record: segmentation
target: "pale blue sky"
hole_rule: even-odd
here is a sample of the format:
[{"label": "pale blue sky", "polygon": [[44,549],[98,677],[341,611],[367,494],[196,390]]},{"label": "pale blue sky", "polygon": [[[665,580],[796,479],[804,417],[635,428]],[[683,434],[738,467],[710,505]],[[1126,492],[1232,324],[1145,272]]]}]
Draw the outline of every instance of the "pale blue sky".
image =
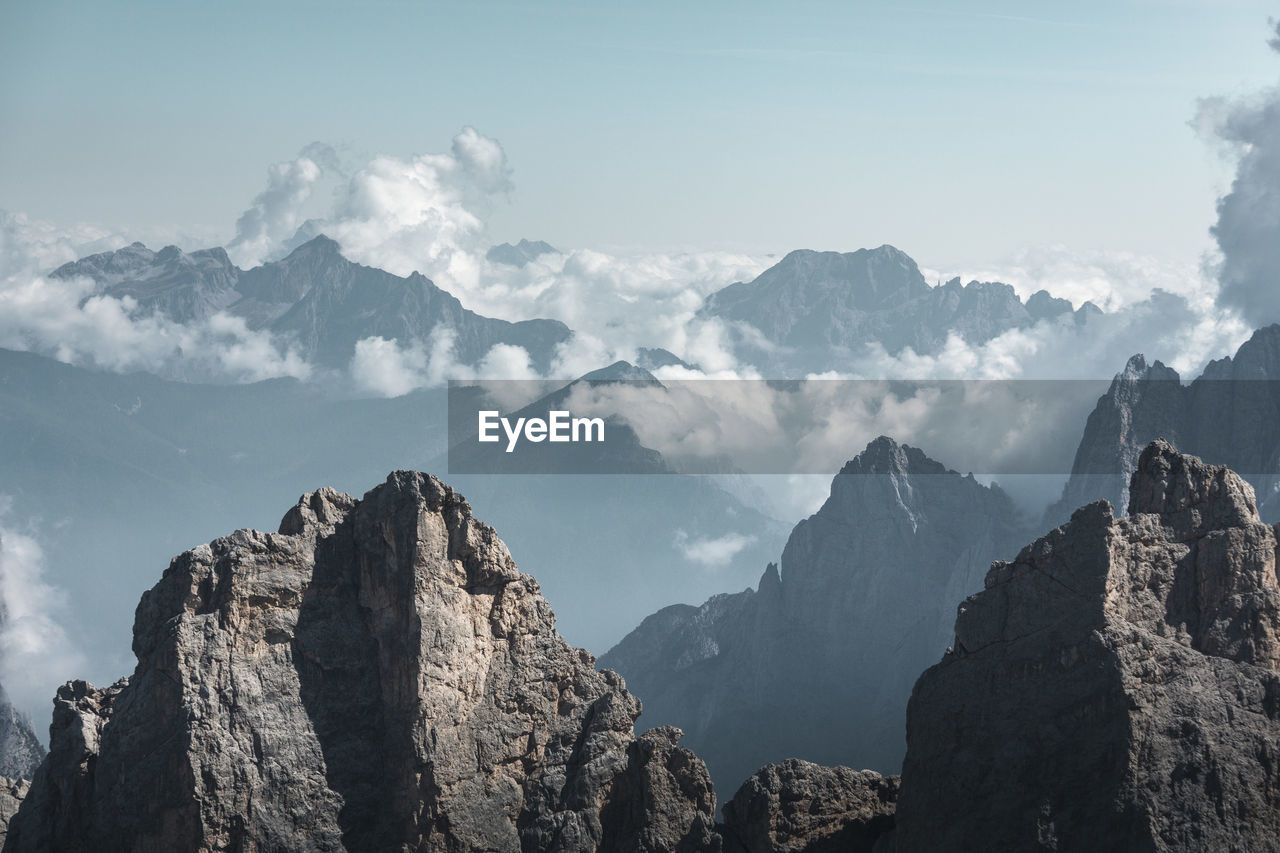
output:
[{"label": "pale blue sky", "polygon": [[1236,0],[1201,2],[630,3],[362,2],[189,3],[0,2],[0,206],[64,224],[85,221],[114,226],[211,228],[229,237],[236,217],[265,183],[265,168],[317,139],[339,145],[353,158],[447,150],[453,133],[468,124],[501,141],[514,168],[515,193],[490,219],[493,240],[539,237],[562,246],[784,250],[798,246],[846,250],[892,242],[927,264],[981,263],[1027,246],[1061,243],[1080,249],[1125,249],[1186,261],[1207,246],[1214,201],[1230,172],[1215,150],[1189,128],[1198,96],[1244,94],[1280,79],[1280,58],[1266,48],[1268,14],[1280,14],[1280,4]]}]

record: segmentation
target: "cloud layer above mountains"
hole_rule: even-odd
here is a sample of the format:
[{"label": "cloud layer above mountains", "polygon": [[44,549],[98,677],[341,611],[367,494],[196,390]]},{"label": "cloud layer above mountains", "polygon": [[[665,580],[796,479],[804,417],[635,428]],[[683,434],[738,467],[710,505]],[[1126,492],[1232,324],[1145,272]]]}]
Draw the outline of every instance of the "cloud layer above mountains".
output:
[{"label": "cloud layer above mountains", "polygon": [[[706,296],[733,282],[751,279],[776,261],[773,256],[721,252],[611,253],[582,248],[542,255],[519,267],[486,259],[488,213],[514,191],[513,169],[500,143],[466,126],[443,152],[407,156],[380,155],[364,163],[347,163],[331,146],[313,142],[292,159],[270,166],[262,189],[238,219],[227,250],[242,268],[282,256],[306,239],[323,232],[337,240],[348,259],[403,275],[419,270],[481,314],[512,320],[543,317],[564,321],[576,334],[559,352],[550,375],[570,378],[619,359],[635,360],[640,347],[664,347],[700,369],[697,375],[680,366],[661,367],[658,376],[759,377],[750,354],[730,343],[752,332],[697,313]],[[1009,281],[1023,298],[1043,288],[1078,305],[1089,299],[1108,313],[1081,328],[1047,321],[974,346],[955,335],[939,354],[889,353],[873,342],[832,364],[831,376],[881,378],[1062,378],[1111,376],[1137,350],[1192,374],[1210,358],[1231,352],[1267,312],[1270,298],[1280,303],[1264,272],[1280,266],[1272,234],[1280,217],[1280,100],[1273,91],[1249,102],[1205,106],[1221,135],[1236,144],[1241,164],[1232,193],[1222,200],[1216,235],[1223,248],[1222,289],[1203,271],[1124,253],[1074,252],[1061,246],[1024,251],[984,269],[960,270],[965,279]],[[276,376],[333,379],[289,350],[288,343],[223,315],[189,326],[142,314],[126,299],[106,299],[85,282],[53,282],[44,276],[60,262],[122,244],[136,235],[85,227],[62,231],[16,214],[2,214],[0,229],[0,346],[41,351],[70,362],[117,370],[147,370],[181,378],[242,382]],[[496,348],[480,364],[458,364],[447,331],[422,340],[364,339],[356,349],[343,380],[368,393],[393,396],[458,377],[522,378],[531,375],[527,355],[511,347]],[[930,278],[947,279],[957,271],[925,271]]]}]

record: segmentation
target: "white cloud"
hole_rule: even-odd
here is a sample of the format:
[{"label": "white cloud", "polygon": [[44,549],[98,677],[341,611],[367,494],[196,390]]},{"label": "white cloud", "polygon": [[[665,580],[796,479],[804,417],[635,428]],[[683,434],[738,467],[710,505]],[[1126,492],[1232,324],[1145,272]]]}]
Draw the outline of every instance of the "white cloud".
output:
[{"label": "white cloud", "polygon": [[[1079,327],[1069,318],[1045,321],[1029,328],[1008,331],[981,345],[969,344],[953,334],[937,355],[920,355],[909,349],[892,356],[873,344],[841,370],[845,376],[923,378],[1107,378],[1119,371],[1130,356],[1141,351],[1149,361],[1159,359],[1191,378],[1211,359],[1233,353],[1254,328],[1234,311],[1223,309],[1218,300],[1219,284],[1200,266],[1165,263],[1146,256],[1120,252],[1075,252],[1063,245],[1022,251],[1008,260],[966,272],[961,278],[1009,282],[1023,299],[1042,288],[1078,306],[1088,299],[1108,312]],[[949,278],[931,270],[929,277]]]},{"label": "white cloud", "polygon": [[[1212,132],[1237,159],[1236,173],[1229,192],[1218,203],[1218,220],[1212,230],[1221,252],[1221,260],[1213,266],[1221,284],[1219,305],[1241,312],[1254,327],[1280,321],[1280,135],[1280,86],[1237,100],[1219,98],[1204,100],[1194,125]],[[1278,36],[1269,43],[1280,53],[1280,24],[1272,22]]]},{"label": "white cloud", "polygon": [[[528,353],[522,347],[500,344],[493,346],[475,367],[457,363],[454,350],[455,335],[451,329],[442,329],[431,335],[427,341],[402,345],[398,340],[372,336],[358,341],[348,372],[357,389],[380,396],[397,397],[419,389],[443,387],[450,379],[538,380],[540,376],[532,366]],[[520,394],[521,403],[530,401],[516,387],[509,390]],[[541,383],[534,383],[533,387],[542,388]]]},{"label": "white cloud", "polygon": [[243,267],[254,266],[266,260],[297,231],[301,221],[303,207],[324,171],[320,163],[333,157],[332,149],[314,144],[293,160],[277,163],[269,166],[267,187],[255,198],[252,205],[237,219],[235,236],[226,247],[234,262]]},{"label": "white cloud", "polygon": [[532,367],[529,355],[522,347],[503,344],[497,344],[492,347],[482,359],[479,365],[478,375],[482,378],[495,378],[507,380],[526,380],[539,378],[538,372]]},{"label": "white cloud", "polygon": [[[324,233],[337,241],[348,258],[402,275],[418,271],[433,277],[449,274],[454,267],[464,278],[473,264],[466,254],[482,252],[483,215],[494,200],[511,192],[511,169],[500,143],[467,126],[454,137],[450,152],[400,157],[380,154],[350,175],[338,189],[332,209],[306,222],[307,233]],[[236,238],[228,248],[237,259],[255,263],[278,253],[292,244],[314,185],[327,172],[338,172],[332,149],[314,142],[296,159],[270,167],[266,188],[238,220]]]},{"label": "white cloud", "polygon": [[757,540],[754,536],[732,533],[716,538],[693,539],[682,529],[677,529],[675,537],[674,545],[686,559],[710,568],[716,568],[728,565],[737,554]]},{"label": "white cloud", "polygon": [[420,346],[401,347],[396,339],[389,340],[379,336],[366,338],[357,342],[350,367],[350,373],[358,388],[381,396],[392,397],[402,396],[425,385],[429,358],[427,352]]},{"label": "white cloud", "polygon": [[75,647],[63,627],[69,617],[65,593],[44,580],[44,554],[36,539],[19,528],[12,516],[10,499],[0,496],[0,680],[15,706],[36,719],[44,719],[57,687],[65,681],[81,675],[85,664],[84,655]]}]

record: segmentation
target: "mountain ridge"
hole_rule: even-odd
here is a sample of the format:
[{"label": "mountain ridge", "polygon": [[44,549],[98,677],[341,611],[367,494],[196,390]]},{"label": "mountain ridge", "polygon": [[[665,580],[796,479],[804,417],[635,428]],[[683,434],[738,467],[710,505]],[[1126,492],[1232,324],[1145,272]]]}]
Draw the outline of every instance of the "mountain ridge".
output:
[{"label": "mountain ridge", "polygon": [[928,284],[913,258],[887,243],[875,249],[860,249],[849,253],[794,250],[750,282],[737,282],[707,296],[699,310],[700,316],[747,324],[765,340],[764,346],[750,334],[736,333],[735,346],[775,370],[820,372],[832,369],[831,355],[846,356],[872,343],[879,343],[892,356],[909,347],[918,354],[936,354],[953,333],[975,346],[1011,329],[1026,328],[1043,321],[1083,324],[1101,311],[1089,301],[1074,310],[1070,302],[1039,290],[1024,303],[1009,284],[973,281],[964,286],[958,277],[934,288]]},{"label": "mountain ridge", "polygon": [[60,266],[50,274],[55,278],[89,277],[105,296],[132,298],[143,311],[155,311],[179,323],[203,320],[221,311],[244,318],[250,329],[267,329],[296,344],[304,358],[328,367],[344,367],[350,362],[357,340],[377,336],[397,339],[403,344],[423,342],[448,330],[458,361],[474,365],[497,343],[523,347],[538,370],[547,371],[559,346],[571,337],[572,331],[558,320],[529,319],[514,322],[483,316],[464,307],[458,299],[418,272],[402,277],[345,259],[337,243],[322,233],[296,248],[285,257],[244,271],[233,265],[222,248],[200,250],[189,254],[171,245],[155,253],[138,243],[114,252],[102,253]]}]

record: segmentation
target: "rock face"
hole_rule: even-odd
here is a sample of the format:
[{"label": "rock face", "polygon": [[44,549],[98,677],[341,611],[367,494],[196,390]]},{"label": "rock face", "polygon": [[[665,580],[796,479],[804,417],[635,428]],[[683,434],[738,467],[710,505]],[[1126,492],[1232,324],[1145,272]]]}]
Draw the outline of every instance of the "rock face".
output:
[{"label": "rock face", "polygon": [[[978,345],[1010,329],[1028,327],[1041,320],[1081,323],[1100,311],[1089,302],[1073,313],[1071,303],[1040,291],[1024,304],[1008,284],[973,281],[964,286],[958,277],[937,288],[929,285],[910,256],[888,245],[849,253],[795,250],[750,282],[737,282],[707,297],[701,313],[752,326],[771,346],[751,352],[752,364],[768,360],[770,369],[787,373],[831,370],[833,360],[875,341],[893,355],[908,347],[921,354],[938,352],[952,332]],[[738,343],[752,348],[749,336]]]},{"label": "rock face", "polygon": [[[0,686],[0,776],[12,779],[30,779],[45,755],[45,751],[27,719],[10,704],[2,686]],[[0,622],[3,615],[0,611]]]},{"label": "rock face", "polygon": [[244,319],[251,329],[267,329],[290,337],[303,357],[332,368],[348,365],[358,341],[373,335],[402,342],[425,341],[434,333],[449,329],[458,360],[474,364],[498,343],[523,347],[540,370],[549,367],[556,346],[571,337],[569,329],[557,320],[508,321],[486,317],[465,309],[459,300],[417,272],[405,278],[345,260],[335,242],[321,234],[297,248],[285,258],[243,271],[233,265],[222,248],[185,253],[173,245],[155,253],[138,243],[118,251],[94,255],[60,267],[51,274],[58,278],[86,277],[95,281],[101,294],[133,298],[144,313],[156,312],[182,323],[204,319],[221,310]]},{"label": "rock face", "polygon": [[1259,520],[1252,488],[1233,472],[1178,453],[1164,441],[1143,450],[1130,486],[1129,517],[1118,519],[1103,501],[1080,508],[1068,523],[1023,549],[1012,563],[993,563],[983,591],[963,601],[956,622],[954,651],[922,675],[911,697],[907,719],[908,745],[895,831],[897,850],[1263,851],[1280,849],[1280,588],[1277,582],[1276,531]]},{"label": "rock face", "polygon": [[1157,361],[1149,365],[1142,355],[1134,355],[1089,416],[1062,499],[1046,513],[1046,520],[1051,526],[1065,521],[1076,507],[1102,498],[1123,507],[1129,478],[1145,445],[1161,437],[1183,450],[1236,471],[1255,487],[1262,519],[1280,521],[1280,436],[1273,427],[1280,417],[1280,324],[1260,329],[1232,356],[1210,362],[1199,378],[1184,386],[1177,372]]},{"label": "rock face", "polygon": [[0,778],[0,848],[2,848],[5,842],[9,822],[16,813],[30,786],[29,781],[4,778]]},{"label": "rock face", "polygon": [[891,771],[899,766],[905,750],[902,721],[913,681],[951,642],[955,602],[979,587],[992,558],[1014,554],[1025,537],[1007,495],[945,468],[918,450],[880,437],[840,472],[822,509],[793,529],[778,567],[770,564],[755,590],[716,596],[699,607],[675,605],[656,612],[600,659],[602,665],[618,671],[645,704],[647,723],[676,725],[686,732],[686,744],[707,761],[719,790],[733,790],[761,765],[793,758]]},{"label": "rock face", "polygon": [[900,778],[884,777],[871,771],[855,771],[846,767],[827,767],[795,759],[764,767],[751,777],[724,807],[725,853],[870,853],[892,831]]},{"label": "rock face", "polygon": [[670,851],[718,849],[712,788],[703,762],[675,743],[680,733],[664,728],[633,736],[640,705],[612,672],[598,672],[589,653],[568,646],[554,630],[554,616],[532,577],[521,575],[494,530],[474,520],[466,501],[430,475],[397,472],[359,501],[326,488],[303,497],[274,535],[243,530],[178,556],[138,606],[133,639],[139,665],[131,676],[104,690],[76,681],[59,689],[49,753],[10,828],[5,850],[225,850]]}]

